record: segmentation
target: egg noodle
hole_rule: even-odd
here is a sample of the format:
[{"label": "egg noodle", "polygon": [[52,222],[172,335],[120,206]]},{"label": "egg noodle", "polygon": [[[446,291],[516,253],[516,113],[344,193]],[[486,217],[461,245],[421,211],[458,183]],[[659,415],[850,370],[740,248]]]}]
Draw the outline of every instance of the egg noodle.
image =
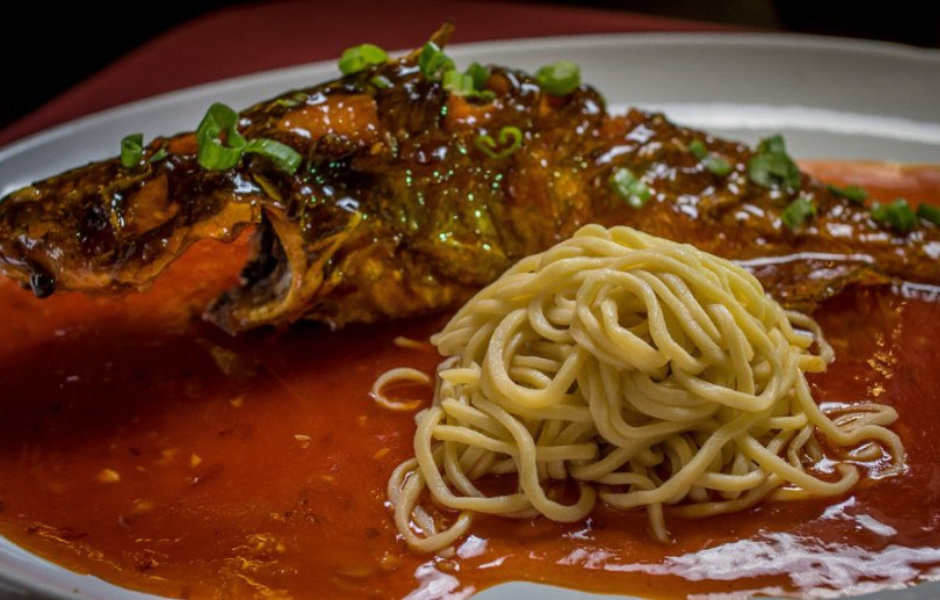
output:
[{"label": "egg noodle", "polygon": [[[811,317],[787,311],[766,295],[759,282],[741,267],[702,251],[626,228],[590,225],[546,252],[527,257],[469,301],[431,341],[446,358],[439,367],[433,404],[416,415],[415,457],[402,463],[389,478],[388,493],[398,530],[413,551],[440,552],[469,531],[475,513],[527,518],[540,514],[559,522],[581,521],[601,501],[617,509],[646,508],[654,537],[669,540],[664,514],[695,518],[742,510],[763,499],[784,500],[845,494],[859,479],[861,462],[886,475],[904,469],[905,453],[898,436],[887,428],[898,416],[892,407],[870,403],[842,406],[825,413],[814,401],[804,373],[824,371],[834,354]],[[483,481],[507,482],[513,485],[508,493],[485,494]]]}]

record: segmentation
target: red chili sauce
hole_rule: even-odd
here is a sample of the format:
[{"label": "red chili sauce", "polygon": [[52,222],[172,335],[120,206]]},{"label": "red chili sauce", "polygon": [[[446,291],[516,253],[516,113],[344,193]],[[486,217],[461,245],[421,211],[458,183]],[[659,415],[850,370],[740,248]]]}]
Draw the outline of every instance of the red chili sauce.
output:
[{"label": "red chili sauce", "polygon": [[[285,333],[257,333],[231,338],[198,320],[199,309],[233,278],[245,256],[245,245],[205,242],[188,253],[147,293],[112,299],[69,294],[40,301],[6,281],[0,283],[0,382],[0,532],[20,546],[69,568],[131,588],[179,597],[401,597],[421,587],[464,595],[509,580],[530,580],[577,588],[661,598],[742,590],[803,594],[824,591],[857,591],[916,582],[940,564],[940,485],[940,302],[935,288],[909,286],[854,289],[825,304],[816,315],[838,356],[826,374],[812,377],[816,401],[876,401],[896,406],[901,416],[895,427],[909,452],[909,470],[900,477],[863,481],[849,497],[805,502],[767,503],[743,513],[698,521],[666,517],[676,543],[662,545],[650,538],[643,511],[621,513],[601,508],[586,522],[572,524],[480,517],[453,557],[442,559],[412,554],[397,537],[386,502],[386,482],[393,468],[412,454],[413,415],[380,409],[367,394],[375,377],[391,366],[412,366],[431,372],[439,358],[433,352],[397,347],[395,336],[424,339],[443,324],[444,317],[331,332],[301,323]],[[830,163],[810,165],[833,181],[860,183],[885,200],[899,195],[940,204],[940,169],[896,170]]]}]

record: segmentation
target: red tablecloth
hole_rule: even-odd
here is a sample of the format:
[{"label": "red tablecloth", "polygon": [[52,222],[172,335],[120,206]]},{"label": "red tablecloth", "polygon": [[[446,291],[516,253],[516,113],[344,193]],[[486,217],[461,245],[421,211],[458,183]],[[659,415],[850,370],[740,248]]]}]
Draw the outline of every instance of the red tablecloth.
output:
[{"label": "red tablecloth", "polygon": [[220,10],[174,28],[142,46],[1,132],[0,146],[39,130],[74,118],[148,96],[211,81],[281,67],[335,58],[347,47],[367,41],[392,49],[417,46],[446,19],[453,18],[458,26],[453,43],[500,39],[608,32],[681,31],[708,31],[729,29],[724,26],[618,12],[563,6],[456,0],[393,2],[386,0],[312,1],[271,2]]}]

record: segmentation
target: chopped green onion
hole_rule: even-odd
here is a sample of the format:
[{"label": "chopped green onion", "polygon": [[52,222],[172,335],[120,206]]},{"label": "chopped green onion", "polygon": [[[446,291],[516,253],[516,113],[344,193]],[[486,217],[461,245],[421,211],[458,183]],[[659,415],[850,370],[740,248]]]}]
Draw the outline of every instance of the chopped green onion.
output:
[{"label": "chopped green onion", "polygon": [[283,171],[289,174],[294,174],[297,170],[302,160],[301,154],[289,146],[275,140],[264,138],[250,140],[243,151],[246,153],[255,153],[263,156],[271,160]]},{"label": "chopped green onion", "polygon": [[715,155],[709,155],[704,161],[704,165],[709,171],[718,176],[722,177],[728,175],[732,170],[732,166],[729,161],[723,157]]},{"label": "chopped green onion", "polygon": [[[247,143],[245,139],[237,130],[238,115],[231,107],[217,102],[212,105],[197,128],[196,135],[199,146],[197,154],[197,160],[202,167],[211,170],[224,170],[234,167],[238,162]],[[225,135],[224,142],[221,134]]]},{"label": "chopped green onion", "polygon": [[748,173],[751,181],[764,187],[771,188],[783,185],[794,188],[799,185],[799,173],[793,161],[784,155],[771,155],[765,154],[753,157],[748,164]]},{"label": "chopped green onion", "polygon": [[290,174],[295,173],[303,157],[292,148],[274,140],[263,138],[254,139],[249,142],[237,131],[238,115],[233,109],[222,103],[215,103],[210,108],[197,128],[196,135],[199,146],[197,153],[197,160],[201,166],[209,170],[226,170],[235,167],[245,152],[260,154],[271,160],[281,169]]},{"label": "chopped green onion", "polygon": [[197,155],[197,160],[202,167],[208,170],[220,171],[232,168],[237,164],[241,157],[243,148],[239,148],[235,149],[224,146],[217,140],[210,140],[200,146]]},{"label": "chopped green onion", "polygon": [[767,154],[785,154],[786,152],[785,141],[781,134],[776,134],[767,138],[763,138],[759,143],[758,148],[758,153]]},{"label": "chopped green onion", "polygon": [[871,216],[874,221],[880,225],[885,226],[899,233],[907,233],[913,230],[917,224],[917,216],[909,205],[906,199],[900,198],[889,204],[876,203],[871,206]]},{"label": "chopped green onion", "polygon": [[341,56],[338,64],[339,68],[344,75],[348,75],[365,70],[372,66],[384,64],[389,59],[387,54],[381,47],[367,43],[346,49]]},{"label": "chopped green onion", "polygon": [[161,147],[149,158],[147,162],[153,164],[151,163],[157,162],[165,158],[168,153],[165,147]]},{"label": "chopped green onion", "polygon": [[817,207],[809,197],[801,196],[789,204],[781,214],[781,220],[790,230],[794,230],[804,223],[807,219],[817,214]]},{"label": "chopped green onion", "polygon": [[569,94],[579,87],[581,83],[580,68],[578,64],[570,61],[559,61],[542,67],[537,70],[535,75],[537,83],[545,93],[555,96],[563,96]]},{"label": "chopped green onion", "polygon": [[920,218],[935,225],[940,226],[940,207],[923,203],[921,203],[916,211],[916,215]]},{"label": "chopped green onion", "polygon": [[143,133],[135,133],[124,137],[121,141],[121,162],[124,167],[129,168],[138,165],[143,155]]},{"label": "chopped green onion", "polygon": [[494,140],[491,135],[484,134],[477,137],[474,141],[477,148],[486,155],[491,158],[498,159],[506,158],[515,152],[522,145],[524,136],[522,131],[518,127],[510,126],[505,126],[500,129],[497,140]]},{"label": "chopped green onion", "polygon": [[643,207],[652,196],[652,192],[647,184],[635,176],[632,171],[626,168],[619,168],[614,171],[610,178],[609,183],[613,190],[632,207],[637,209]]},{"label": "chopped green onion", "polygon": [[701,160],[705,159],[708,155],[708,152],[703,142],[698,139],[694,139],[688,146],[689,151],[697,158]]},{"label": "chopped green onion", "polygon": [[707,170],[718,176],[726,176],[731,172],[732,166],[724,157],[709,153],[701,140],[697,139],[692,141],[688,147],[689,151],[701,161]]},{"label": "chopped green onion", "polygon": [[443,88],[451,92],[462,96],[480,98],[484,100],[491,100],[495,95],[491,90],[480,90],[475,87],[474,78],[468,73],[461,73],[455,69],[444,72],[442,79]]},{"label": "chopped green onion", "polygon": [[467,69],[465,73],[471,77],[473,82],[473,89],[482,91],[491,74],[490,69],[474,61]]},{"label": "chopped green onion", "polygon": [[381,89],[385,89],[390,88],[392,84],[391,80],[387,77],[382,75],[377,75],[372,77],[369,81],[377,88]]},{"label": "chopped green onion", "polygon": [[801,177],[799,169],[796,164],[786,152],[784,139],[779,134],[771,137],[763,139],[758,146],[757,154],[751,158],[748,164],[748,173],[751,181],[764,187],[771,188],[781,186],[795,188],[799,186]]},{"label": "chopped green onion", "polygon": [[420,71],[428,80],[439,80],[445,72],[455,69],[455,65],[452,59],[448,57],[436,43],[428,41],[423,48],[418,61]]},{"label": "chopped green onion", "polygon": [[857,186],[851,186],[840,187],[830,184],[826,186],[828,191],[838,197],[846,199],[852,203],[858,205],[864,205],[865,202],[869,195],[865,189]]},{"label": "chopped green onion", "polygon": [[289,108],[293,108],[305,103],[309,96],[304,91],[295,91],[288,96],[290,97],[284,97],[278,98],[273,101],[273,105]]},{"label": "chopped green onion", "polygon": [[470,75],[461,73],[456,70],[449,70],[444,73],[442,79],[443,87],[448,91],[462,95],[475,91],[474,86],[473,79]]}]

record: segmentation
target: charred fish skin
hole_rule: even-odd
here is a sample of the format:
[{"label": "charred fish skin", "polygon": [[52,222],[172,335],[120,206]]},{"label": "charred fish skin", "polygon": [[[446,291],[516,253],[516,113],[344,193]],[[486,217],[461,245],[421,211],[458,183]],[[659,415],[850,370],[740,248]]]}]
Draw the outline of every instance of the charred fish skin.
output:
[{"label": "charred fish skin", "polygon": [[[805,308],[850,284],[894,277],[940,284],[940,233],[927,223],[904,235],[881,228],[866,210],[804,175],[784,183],[756,184],[748,168],[756,153],[746,146],[675,125],[661,115],[634,110],[622,116],[609,116],[600,93],[585,84],[559,96],[546,93],[532,76],[506,68],[489,66],[482,96],[468,97],[447,89],[441,79],[423,72],[417,52],[358,73],[257,104],[239,114],[238,129],[247,139],[271,139],[295,149],[303,157],[298,171],[286,173],[263,156],[245,155],[234,168],[215,172],[199,165],[195,135],[186,133],[149,143],[140,162],[128,169],[117,159],[92,164],[17,191],[0,201],[0,270],[41,296],[64,289],[103,293],[142,289],[193,242],[206,237],[227,241],[253,226],[252,256],[239,284],[211,305],[205,316],[232,334],[265,325],[284,326],[306,317],[338,328],[348,323],[412,316],[455,307],[523,256],[549,247],[588,223],[623,224],[747,263],[782,303]],[[611,182],[623,170],[644,184],[649,194],[640,205],[626,200]],[[784,224],[782,215],[796,198],[811,203],[816,215],[794,227]],[[693,149],[697,145],[727,164],[717,173]]]}]

